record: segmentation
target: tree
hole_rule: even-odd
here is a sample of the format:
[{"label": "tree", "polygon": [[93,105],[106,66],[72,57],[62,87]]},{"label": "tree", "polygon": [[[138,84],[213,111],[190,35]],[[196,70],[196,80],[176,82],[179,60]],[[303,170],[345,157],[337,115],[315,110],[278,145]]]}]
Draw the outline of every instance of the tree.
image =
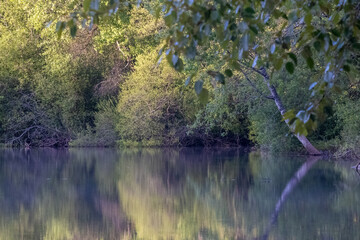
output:
[{"label": "tree", "polygon": [[[62,40],[58,42],[54,29],[45,27],[51,19],[58,19],[80,5],[81,1],[73,0],[48,1],[43,0],[26,0],[22,1],[1,1],[0,18],[0,139],[2,143],[14,146],[28,145],[33,146],[67,146],[69,141],[88,128],[93,127],[97,121],[95,114],[98,110],[97,104],[105,97],[97,92],[105,93],[107,83],[111,83],[112,77],[119,73],[111,71],[114,65],[119,66],[124,62],[120,57],[114,46],[109,47],[101,52],[95,50],[94,41],[97,31],[95,27],[90,31],[78,31],[76,39],[72,39],[68,36],[63,36]],[[127,67],[124,71],[128,71]]]},{"label": "tree", "polygon": [[[230,67],[222,73],[218,72],[212,74],[217,81],[224,83],[225,76],[231,76],[235,71],[243,73],[252,87],[257,88],[246,75],[246,71],[250,70],[263,78],[263,82],[268,88],[270,95],[265,97],[274,101],[285,122],[310,154],[316,155],[321,153],[307,140],[306,136],[316,125],[316,121],[323,118],[323,109],[329,102],[331,92],[338,87],[336,83],[337,76],[345,73],[352,79],[357,73],[353,59],[353,53],[360,48],[360,23],[359,14],[360,4],[356,1],[299,1],[295,0],[273,1],[257,1],[243,0],[233,1],[219,0],[215,1],[195,0],[183,0],[181,1],[165,1],[163,5],[159,7],[155,14],[164,18],[165,23],[169,29],[165,44],[159,55],[165,54],[167,60],[177,71],[182,71],[184,65],[183,56],[188,59],[193,59],[197,54],[197,48],[210,42],[219,44],[221,48],[220,52]],[[304,58],[310,70],[314,72],[314,81],[309,88],[313,95],[305,109],[298,112],[287,111],[275,87],[271,81],[272,73],[285,67],[289,74],[294,73],[300,55]],[[100,18],[105,14],[112,14],[123,8],[130,7],[134,4],[130,1],[109,0],[105,1],[91,0],[84,0],[83,9],[72,14],[69,20],[56,23],[59,35],[68,26],[72,35],[76,33],[77,25],[80,21],[91,26],[98,23]],[[202,84],[195,82],[195,89],[198,94],[203,93]],[[321,62],[315,62],[317,56],[321,58]]]}]

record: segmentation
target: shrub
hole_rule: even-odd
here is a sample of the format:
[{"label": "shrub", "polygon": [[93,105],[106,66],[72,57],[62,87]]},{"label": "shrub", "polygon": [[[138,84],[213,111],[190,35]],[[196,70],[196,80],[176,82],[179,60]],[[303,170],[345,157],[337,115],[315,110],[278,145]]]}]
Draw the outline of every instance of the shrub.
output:
[{"label": "shrub", "polygon": [[137,142],[147,144],[176,145],[179,141],[177,134],[181,125],[184,125],[184,109],[182,103],[187,94],[187,90],[184,91],[183,82],[184,76],[173,69],[164,61],[158,66],[154,65],[157,53],[154,51],[149,53],[138,56],[133,72],[121,87],[121,91],[119,95],[118,111],[120,116],[117,125],[117,129],[123,144],[129,142]]}]

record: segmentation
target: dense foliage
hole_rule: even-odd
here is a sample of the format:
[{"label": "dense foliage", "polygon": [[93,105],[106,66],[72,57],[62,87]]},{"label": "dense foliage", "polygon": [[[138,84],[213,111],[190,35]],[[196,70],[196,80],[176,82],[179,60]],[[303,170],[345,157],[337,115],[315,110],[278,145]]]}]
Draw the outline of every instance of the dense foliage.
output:
[{"label": "dense foliage", "polygon": [[[278,151],[300,150],[301,146],[294,136],[307,135],[317,148],[338,151],[338,156],[349,155],[356,156],[360,137],[359,117],[357,111],[360,101],[358,68],[359,42],[359,3],[352,1],[319,1],[303,2],[291,0],[278,2],[268,1],[147,1],[139,3],[116,1],[65,0],[59,1],[14,1],[6,0],[1,2],[0,17],[0,136],[2,144],[14,146],[98,146],[162,146],[224,145],[228,146],[255,145]],[[280,109],[276,97],[280,100],[285,109]]]}]

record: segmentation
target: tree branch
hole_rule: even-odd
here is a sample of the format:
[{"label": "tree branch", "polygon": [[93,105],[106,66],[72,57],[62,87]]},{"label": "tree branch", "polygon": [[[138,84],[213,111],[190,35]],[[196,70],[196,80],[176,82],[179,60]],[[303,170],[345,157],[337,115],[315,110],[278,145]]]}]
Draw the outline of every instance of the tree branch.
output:
[{"label": "tree branch", "polygon": [[257,88],[255,84],[251,81],[245,72],[241,69],[240,70],[244,76],[245,78],[249,83],[251,87],[263,97],[267,99],[273,100],[275,99],[271,96],[266,96],[265,93],[264,95],[262,91]]}]

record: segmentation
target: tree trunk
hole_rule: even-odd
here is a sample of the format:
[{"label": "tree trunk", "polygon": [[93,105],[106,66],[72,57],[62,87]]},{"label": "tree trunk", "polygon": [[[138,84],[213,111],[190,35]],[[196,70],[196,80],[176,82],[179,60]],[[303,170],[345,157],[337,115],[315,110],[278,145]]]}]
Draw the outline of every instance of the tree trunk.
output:
[{"label": "tree trunk", "polygon": [[[267,86],[271,93],[271,95],[276,105],[282,116],[286,113],[286,110],[274,86],[270,84],[269,80],[269,76],[267,74],[265,69],[262,69],[262,75],[264,76],[264,80],[267,85]],[[321,155],[322,153],[314,147],[311,143],[305,136],[297,134],[294,134],[297,138],[302,144],[308,153],[308,154],[313,155]],[[288,126],[290,127],[288,118],[285,121]]]}]

